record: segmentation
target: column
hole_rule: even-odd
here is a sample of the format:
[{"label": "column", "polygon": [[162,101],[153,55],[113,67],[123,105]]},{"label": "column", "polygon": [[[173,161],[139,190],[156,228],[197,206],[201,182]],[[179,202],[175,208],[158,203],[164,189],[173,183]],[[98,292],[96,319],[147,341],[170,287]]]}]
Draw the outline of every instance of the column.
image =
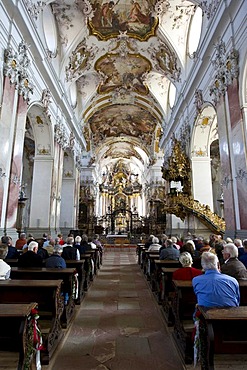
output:
[{"label": "column", "polygon": [[49,156],[48,158],[42,156],[36,156],[34,159],[33,180],[30,207],[30,220],[29,227],[30,231],[37,231],[41,234],[46,231],[50,230],[51,216],[52,193],[51,195],[52,183],[53,159]]},{"label": "column", "polygon": [[1,222],[0,229],[2,235],[5,231],[6,227],[6,218],[8,197],[10,181],[11,163],[12,156],[14,135],[16,114],[18,99],[18,94],[13,83],[11,85],[9,77],[5,77],[4,86],[2,105],[0,123],[0,129],[1,133],[0,138],[1,151],[0,162],[0,208]]},{"label": "column", "polygon": [[22,166],[23,150],[25,131],[26,120],[27,110],[27,103],[22,96],[19,96],[14,136],[13,145],[13,153],[11,161],[10,178],[10,182],[9,186],[7,206],[6,223],[6,230],[7,234],[11,234],[13,231],[14,228],[14,234],[16,231],[16,225],[18,205],[19,192],[21,180]]}]

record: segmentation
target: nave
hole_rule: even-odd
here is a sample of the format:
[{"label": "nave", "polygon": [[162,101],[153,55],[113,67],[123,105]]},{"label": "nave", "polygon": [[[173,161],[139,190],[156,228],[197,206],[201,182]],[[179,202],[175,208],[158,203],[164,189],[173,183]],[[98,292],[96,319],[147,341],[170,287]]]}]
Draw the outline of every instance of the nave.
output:
[{"label": "nave", "polygon": [[77,370],[81,369],[88,370],[148,370],[152,369],[181,370],[186,368],[183,364],[167,327],[164,322],[160,309],[153,296],[149,286],[137,261],[135,249],[131,250],[116,249],[112,251],[105,251],[103,265],[78,310],[77,315],[64,341],[52,358],[49,366],[42,366],[42,370],[57,370],[70,369]]}]

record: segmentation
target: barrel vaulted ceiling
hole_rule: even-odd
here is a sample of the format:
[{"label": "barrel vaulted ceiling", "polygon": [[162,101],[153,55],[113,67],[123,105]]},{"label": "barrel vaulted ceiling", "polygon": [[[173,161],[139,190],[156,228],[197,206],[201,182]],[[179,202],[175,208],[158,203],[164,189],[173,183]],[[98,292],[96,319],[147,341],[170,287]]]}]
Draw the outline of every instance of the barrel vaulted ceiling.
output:
[{"label": "barrel vaulted ceiling", "polygon": [[114,1],[96,0],[56,0],[49,3],[60,38],[62,60],[60,74],[70,94],[72,103],[79,117],[82,131],[87,143],[87,150],[91,157],[91,163],[96,162],[103,166],[120,159],[130,163],[140,169],[149,164],[154,164],[159,153],[159,141],[163,131],[164,124],[171,110],[169,103],[169,91],[174,87],[179,90],[187,58],[189,25],[196,8],[196,2],[181,0],[160,1],[150,0],[118,0]]}]

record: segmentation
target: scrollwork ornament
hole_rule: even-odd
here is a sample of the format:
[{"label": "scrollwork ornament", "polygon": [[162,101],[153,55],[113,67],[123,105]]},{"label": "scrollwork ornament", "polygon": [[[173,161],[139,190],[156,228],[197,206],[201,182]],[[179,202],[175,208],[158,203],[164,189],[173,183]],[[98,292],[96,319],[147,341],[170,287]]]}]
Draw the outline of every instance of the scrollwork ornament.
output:
[{"label": "scrollwork ornament", "polygon": [[204,100],[203,102],[202,90],[198,89],[196,89],[195,94],[195,98],[194,103],[196,107],[196,111],[198,115],[201,111],[203,106]]},{"label": "scrollwork ornament", "polygon": [[170,7],[170,2],[166,0],[160,0],[156,2],[153,13],[152,13],[154,17],[163,17],[164,14],[166,14]]},{"label": "scrollwork ornament", "polygon": [[198,5],[201,7],[202,11],[202,15],[204,16],[206,14],[208,21],[211,17],[212,18],[216,11],[220,2],[220,0],[212,0],[210,1],[206,0],[208,1],[203,1]]},{"label": "scrollwork ornament", "polygon": [[211,61],[217,71],[215,77],[214,82],[209,88],[210,95],[214,96],[213,97],[213,103],[217,104],[221,96],[224,96],[227,90],[228,86],[232,84],[233,80],[238,78],[239,72],[238,60],[239,58],[239,53],[235,48],[231,49],[229,53],[226,53],[225,43],[221,40],[218,44],[215,45],[216,52],[215,59]]},{"label": "scrollwork ornament", "polygon": [[43,9],[46,5],[46,1],[37,1],[36,5],[35,3],[34,5],[33,0],[24,0],[24,2],[30,15],[33,19],[37,20],[38,16]]}]

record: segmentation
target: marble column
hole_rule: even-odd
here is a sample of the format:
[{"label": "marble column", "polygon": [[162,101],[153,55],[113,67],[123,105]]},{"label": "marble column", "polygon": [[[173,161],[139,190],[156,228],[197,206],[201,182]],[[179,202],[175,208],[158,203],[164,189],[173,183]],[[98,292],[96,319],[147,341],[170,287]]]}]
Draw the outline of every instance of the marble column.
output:
[{"label": "marble column", "polygon": [[235,203],[234,199],[233,184],[231,150],[232,149],[229,136],[229,127],[230,125],[227,107],[226,108],[225,98],[221,97],[217,106],[217,118],[218,122],[219,144],[221,163],[222,179],[222,184],[224,200],[224,216],[226,223],[227,232],[234,235],[236,228]]},{"label": "marble column", "polygon": [[11,231],[11,229],[16,228],[19,193],[21,181],[22,168],[23,148],[24,144],[25,130],[27,111],[27,103],[22,96],[19,96],[17,111],[15,128],[13,144],[13,153],[11,162],[10,177],[10,181],[8,193],[7,209],[6,220],[6,232],[9,234],[8,230]]},{"label": "marble column", "polygon": [[59,231],[60,233],[60,224],[61,202],[61,193],[62,185],[63,167],[64,151],[60,145],[55,141],[54,146],[54,165],[52,175],[52,181],[51,200],[51,204],[50,227],[50,232],[52,236],[56,236]]},{"label": "marble column", "polygon": [[6,226],[6,218],[8,197],[10,181],[11,162],[12,156],[14,135],[15,125],[15,118],[17,106],[18,98],[18,94],[15,88],[15,85],[10,83],[9,77],[5,77],[4,84],[1,113],[0,122],[0,132],[1,130],[0,139],[1,152],[0,161],[0,208],[1,222],[0,229],[2,234],[5,230]]},{"label": "marble column", "polygon": [[229,113],[231,125],[232,153],[232,161],[234,165],[233,172],[232,170],[235,180],[234,184],[235,186],[236,196],[238,200],[237,207],[235,204],[235,209],[238,214],[237,217],[239,220],[239,226],[236,228],[242,230],[247,230],[247,209],[246,205],[247,193],[247,167],[246,148],[246,144],[245,140],[243,120],[240,107],[239,96],[239,89],[237,80],[235,79],[231,85],[228,88],[227,92]]},{"label": "marble column", "polygon": [[50,230],[51,216],[52,192],[52,180],[53,164],[54,162],[52,157],[48,156],[36,156],[34,159],[33,180],[30,207],[30,218],[29,227],[30,231],[40,232],[41,235],[44,231]]},{"label": "marble column", "polygon": [[75,177],[65,177],[67,178],[63,178],[62,187],[61,197],[62,199],[61,207],[60,228],[64,230],[65,229],[67,230],[74,229],[75,225],[74,201],[75,197],[75,189],[76,191],[75,182]]}]

